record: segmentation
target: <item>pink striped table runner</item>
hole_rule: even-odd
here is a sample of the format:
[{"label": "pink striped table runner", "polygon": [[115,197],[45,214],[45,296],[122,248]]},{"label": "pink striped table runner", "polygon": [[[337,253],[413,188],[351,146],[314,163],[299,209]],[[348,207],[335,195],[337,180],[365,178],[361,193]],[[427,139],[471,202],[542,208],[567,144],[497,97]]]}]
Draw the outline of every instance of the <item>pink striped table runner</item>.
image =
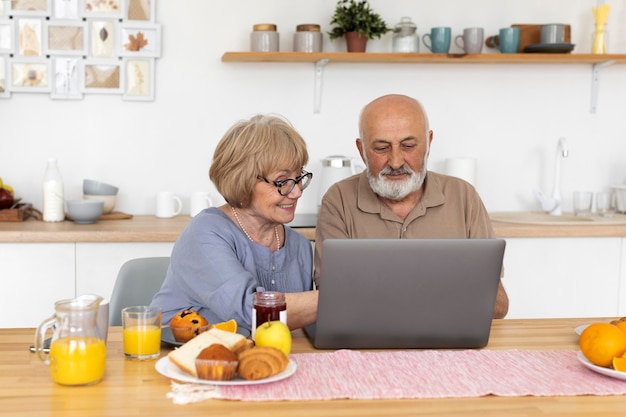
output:
[{"label": "pink striped table runner", "polygon": [[626,395],[626,382],[598,374],[584,367],[577,359],[577,352],[566,350],[534,351],[512,350],[474,350],[452,351],[431,350],[417,351],[364,352],[348,350],[341,350],[330,353],[291,354],[290,358],[297,363],[297,370],[294,375],[284,380],[266,384],[239,386],[220,386],[172,383],[173,390],[169,395],[175,402],[182,403],[212,398],[246,401],[261,401],[355,399],[446,398],[490,396],[565,396],[588,395]]}]

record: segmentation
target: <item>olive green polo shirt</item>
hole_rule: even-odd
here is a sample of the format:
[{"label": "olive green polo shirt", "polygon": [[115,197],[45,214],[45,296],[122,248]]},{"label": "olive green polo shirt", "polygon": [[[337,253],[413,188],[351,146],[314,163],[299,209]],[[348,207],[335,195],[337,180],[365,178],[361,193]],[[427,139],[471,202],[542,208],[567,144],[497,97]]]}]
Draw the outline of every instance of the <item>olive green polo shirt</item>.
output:
[{"label": "olive green polo shirt", "polygon": [[424,184],[424,192],[421,200],[405,219],[401,219],[380,201],[378,197],[371,189],[365,172],[350,177],[332,185],[322,199],[316,230],[315,253],[315,280],[318,285],[324,238],[490,238],[495,236],[487,211],[474,187],[461,179],[428,171]]}]

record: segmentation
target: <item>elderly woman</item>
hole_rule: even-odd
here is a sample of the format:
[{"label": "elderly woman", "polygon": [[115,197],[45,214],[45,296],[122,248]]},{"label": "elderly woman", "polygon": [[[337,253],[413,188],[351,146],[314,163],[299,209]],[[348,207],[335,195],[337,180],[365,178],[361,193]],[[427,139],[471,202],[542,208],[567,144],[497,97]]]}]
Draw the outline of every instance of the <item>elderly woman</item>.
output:
[{"label": "elderly woman", "polygon": [[251,329],[253,300],[257,291],[278,291],[286,293],[288,326],[292,329],[303,327],[315,321],[317,313],[317,291],[312,291],[312,247],[307,239],[284,224],[293,220],[297,203],[303,191],[310,183],[312,175],[303,169],[308,161],[308,154],[304,140],[287,121],[276,116],[258,115],[248,120],[238,122],[228,130],[217,146],[209,173],[210,178],[226,202],[224,206],[207,208],[195,216],[183,231],[175,244],[166,278],[159,292],[154,296],[152,304],[162,308],[164,323],[168,322],[178,311],[190,308],[199,312],[211,323],[235,319],[240,328]]}]

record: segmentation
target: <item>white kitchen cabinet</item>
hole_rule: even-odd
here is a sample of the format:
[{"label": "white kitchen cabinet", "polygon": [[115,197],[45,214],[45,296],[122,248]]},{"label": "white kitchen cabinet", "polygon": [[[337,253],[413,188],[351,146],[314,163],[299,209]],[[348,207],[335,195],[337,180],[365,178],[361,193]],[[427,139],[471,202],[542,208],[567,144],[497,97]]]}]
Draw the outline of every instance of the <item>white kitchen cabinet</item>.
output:
[{"label": "white kitchen cabinet", "polygon": [[625,254],[622,245],[623,239],[618,237],[612,238],[508,238],[504,261],[505,271],[503,282],[510,299],[510,306],[507,318],[578,317],[614,317],[626,308],[622,282],[626,283],[622,263]]},{"label": "white kitchen cabinet", "polygon": [[128,243],[114,242],[116,243],[76,243],[76,295],[91,293],[97,294],[106,298],[110,298],[116,278],[121,266],[128,260],[143,257],[149,257],[170,256],[175,242],[148,242],[140,243],[136,242]]},{"label": "white kitchen cabinet", "polygon": [[0,243],[0,328],[36,327],[46,319],[54,314],[54,303],[58,300],[75,297],[75,273],[74,269],[75,257],[74,243]]}]

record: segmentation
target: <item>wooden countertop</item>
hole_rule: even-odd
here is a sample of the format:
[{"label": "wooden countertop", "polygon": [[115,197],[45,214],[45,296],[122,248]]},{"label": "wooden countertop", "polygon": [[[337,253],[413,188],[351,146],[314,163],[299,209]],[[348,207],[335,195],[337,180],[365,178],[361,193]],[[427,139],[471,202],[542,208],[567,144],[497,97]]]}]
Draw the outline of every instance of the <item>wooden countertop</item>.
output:
[{"label": "wooden countertop", "polygon": [[[119,415],[172,416],[272,416],[276,417],[349,416],[429,416],[436,415],[441,417],[501,415],[530,416],[561,415],[566,416],[626,416],[626,396],[575,396],[553,397],[529,396],[509,397],[493,396],[447,399],[358,400],[253,402],[211,400],[185,405],[176,405],[165,396],[170,390],[170,380],[156,372],[154,361],[141,362],[126,360],[123,354],[121,327],[111,327],[107,344],[107,360],[105,377],[100,383],[87,387],[63,387],[52,382],[48,370],[27,347],[33,342],[34,329],[0,329],[0,414],[15,416],[22,415],[105,416]],[[602,319],[589,319],[554,319],[494,320],[489,343],[486,349],[501,349],[539,350],[554,349],[578,350],[575,327]],[[295,332],[292,353],[317,352],[299,330]],[[162,348],[162,356],[170,350]]]},{"label": "wooden countertop", "polygon": [[[116,220],[103,220],[87,225],[79,225],[69,221],[54,223],[48,223],[31,219],[23,222],[0,222],[0,242],[11,243],[58,242],[175,242],[182,230],[190,220],[189,216],[183,215],[168,219],[161,219],[151,215],[135,215],[132,219]],[[540,224],[524,223],[525,213],[494,213],[492,221],[497,236],[502,238],[531,237],[626,237],[626,215],[618,214],[614,220],[582,222],[566,221]],[[315,240],[315,228],[298,228],[296,229],[311,241]]]}]

